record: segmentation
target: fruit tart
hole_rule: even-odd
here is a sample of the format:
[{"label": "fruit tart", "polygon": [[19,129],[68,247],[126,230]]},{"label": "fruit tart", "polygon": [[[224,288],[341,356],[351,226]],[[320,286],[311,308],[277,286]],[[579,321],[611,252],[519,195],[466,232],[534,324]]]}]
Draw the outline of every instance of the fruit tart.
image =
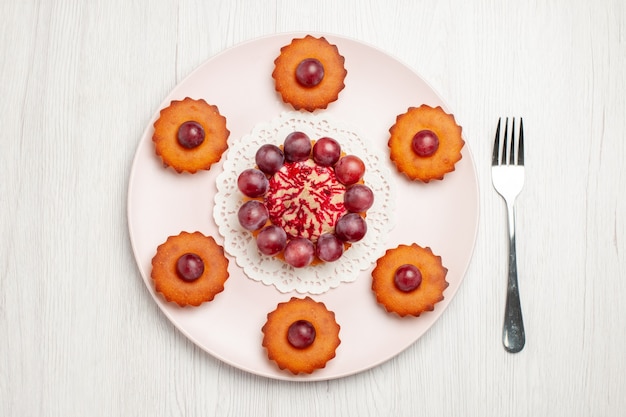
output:
[{"label": "fruit tart", "polygon": [[339,334],[340,328],[335,319],[335,314],[326,308],[324,304],[307,297],[301,299],[294,297],[288,301],[278,304],[275,310],[267,314],[267,320],[262,329],[263,337],[262,346],[266,349],[268,358],[276,363],[280,369],[288,369],[292,374],[309,373],[326,366],[327,362],[336,356],[336,350],[340,343]]},{"label": "fruit tart", "polygon": [[295,39],[288,45],[282,47],[279,56],[274,60],[275,68],[272,75],[275,81],[275,89],[281,96],[283,101],[290,104],[297,110],[303,109],[311,112],[317,109],[326,109],[329,103],[337,100],[340,92],[345,86],[344,82],[347,72],[344,66],[345,58],[340,54],[336,45],[331,44],[323,37],[318,38],[308,35],[303,38]]},{"label": "fruit tart", "polygon": [[175,100],[167,107],[161,110],[160,117],[154,122],[154,131],[152,139],[155,144],[156,152],[166,166],[170,166],[179,173],[186,171],[190,173],[195,173],[199,170],[207,170],[213,164],[219,160],[227,147],[227,140],[230,133],[226,127],[226,118],[220,114],[217,106],[208,104],[204,99],[195,100],[188,97],[179,101]]}]

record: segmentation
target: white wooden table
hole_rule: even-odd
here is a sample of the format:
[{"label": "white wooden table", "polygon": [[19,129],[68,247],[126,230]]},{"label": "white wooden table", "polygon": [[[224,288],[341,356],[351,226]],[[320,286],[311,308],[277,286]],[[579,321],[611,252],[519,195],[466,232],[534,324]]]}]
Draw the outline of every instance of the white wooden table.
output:
[{"label": "white wooden table", "polygon": [[[626,188],[626,3],[622,1],[559,1],[532,3],[480,1],[299,1],[256,2],[223,0],[166,2],[0,1],[0,228],[0,416],[214,415],[219,416],[449,416],[453,415],[512,416],[622,416],[626,407],[626,206],[622,193]],[[222,363],[193,344],[165,318],[146,289],[131,250],[126,213],[129,172],[140,136],[164,97],[201,63],[232,46],[261,36],[290,31],[316,31],[349,37],[379,48],[410,66],[437,90],[454,111],[475,159],[480,189],[480,222],[473,258],[459,291],[437,323],[412,346],[384,364],[355,375],[323,382],[292,383],[256,376]],[[504,204],[490,184],[490,152],[498,116],[525,117],[527,182],[518,202],[518,264],[528,344],[520,354],[506,354],[500,342],[506,279],[507,257]]]}]

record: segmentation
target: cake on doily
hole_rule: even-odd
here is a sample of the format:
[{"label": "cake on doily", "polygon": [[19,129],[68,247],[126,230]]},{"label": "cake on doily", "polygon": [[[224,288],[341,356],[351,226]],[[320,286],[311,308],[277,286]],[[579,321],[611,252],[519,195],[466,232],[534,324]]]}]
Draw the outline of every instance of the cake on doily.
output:
[{"label": "cake on doily", "polygon": [[262,328],[263,337],[262,346],[266,349],[268,358],[276,363],[280,369],[286,369],[294,374],[311,373],[326,366],[327,362],[335,357],[337,348],[341,343],[339,337],[340,328],[335,319],[335,314],[331,311],[321,302],[317,302],[309,297],[301,298],[292,297],[288,302],[279,303],[274,311],[268,313],[266,322]]},{"label": "cake on doily", "polygon": [[162,294],[167,301],[176,303],[181,306],[191,305],[196,306],[208,301],[212,301],[216,295],[224,290],[224,284],[229,276],[228,269],[228,260],[224,254],[223,248],[210,236],[206,236],[199,232],[182,232],[178,235],[168,237],[166,241],[158,246],[156,253],[152,260],[152,270],[151,275],[157,292]]},{"label": "cake on doily", "polygon": [[280,94],[284,102],[289,103],[297,110],[302,109],[309,111],[327,108],[329,103],[337,100],[339,93],[345,86],[344,82],[347,72],[344,66],[345,58],[339,54],[337,46],[329,43],[324,37],[316,38],[307,34],[304,38],[295,39],[288,45],[282,47],[279,55],[275,60],[275,68],[272,75],[275,81],[275,88]]},{"label": "cake on doily", "polygon": [[462,128],[457,124],[453,115],[447,113],[440,107],[431,107],[427,105],[422,105],[418,107],[410,107],[406,113],[397,116],[396,122],[390,129],[390,137],[388,144],[390,151],[390,157],[397,169],[411,179],[426,182],[443,179],[444,175],[454,170],[457,162],[462,158],[461,151],[465,143],[461,136]]},{"label": "cake on doily", "polygon": [[296,131],[288,134],[282,147],[272,144],[263,144],[255,154],[256,168],[246,168],[238,177],[237,183],[239,189],[247,200],[238,211],[239,222],[243,228],[255,233],[258,249],[263,255],[276,256],[295,268],[306,267],[315,262],[333,262],[339,259],[350,245],[361,240],[367,232],[367,224],[364,218],[366,211],[374,204],[374,193],[362,180],[366,166],[358,156],[342,154],[341,145],[334,138],[324,137],[312,141],[305,132]]},{"label": "cake on doily", "polygon": [[449,285],[446,280],[447,270],[442,264],[442,257],[434,255],[430,248],[425,248],[415,244],[403,245],[390,249],[377,261],[376,266],[372,272],[372,289],[376,296],[376,300],[389,312],[398,314],[400,316],[417,316],[426,311],[432,311],[437,303],[444,299],[443,292]]},{"label": "cake on doily", "polygon": [[182,100],[172,100],[170,105],[160,111],[160,116],[154,123],[153,140],[156,152],[166,166],[170,166],[179,173],[186,171],[190,173],[209,169],[215,162],[219,161],[223,153],[227,148],[227,140],[230,133],[226,127],[226,118],[220,114],[217,106],[208,104],[204,99],[195,100],[187,97]]},{"label": "cake on doily", "polygon": [[[345,282],[354,281],[361,271],[371,267],[374,260],[383,253],[387,235],[394,225],[393,216],[394,190],[389,171],[382,163],[385,158],[383,151],[370,145],[349,127],[315,114],[299,112],[285,112],[273,120],[257,125],[250,134],[232,144],[224,160],[224,170],[217,178],[217,192],[215,198],[214,218],[224,239],[224,248],[251,279],[272,285],[282,292],[296,291],[301,293],[320,294]],[[336,155],[325,162],[316,162],[312,157],[314,146],[333,146],[332,142],[340,144],[341,156],[335,163]],[[294,157],[286,138],[290,136],[301,139],[294,142],[308,143],[309,147],[303,146],[301,155]],[[317,250],[319,246],[336,248],[338,242],[342,252],[338,259],[327,258]],[[354,174],[354,164],[365,170],[346,181],[343,171],[337,176],[342,159],[350,168],[345,171]],[[294,245],[295,261],[285,249],[287,243]],[[287,193],[289,198],[305,202],[295,206],[288,204]],[[370,207],[359,204],[375,195]],[[263,245],[265,252],[259,250],[259,239],[269,243]],[[256,158],[261,151],[274,157]],[[247,179],[240,185],[240,177],[245,173]],[[298,266],[297,259],[305,259],[302,266]],[[333,152],[318,152],[325,155]],[[242,187],[247,191],[242,196]],[[312,251],[315,255],[310,263]],[[356,223],[363,226],[351,227]]]}]

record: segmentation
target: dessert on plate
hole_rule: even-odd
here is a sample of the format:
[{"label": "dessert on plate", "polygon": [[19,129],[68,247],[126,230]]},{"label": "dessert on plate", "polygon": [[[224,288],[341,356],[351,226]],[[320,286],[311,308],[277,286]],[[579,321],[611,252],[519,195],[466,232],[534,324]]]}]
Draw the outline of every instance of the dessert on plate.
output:
[{"label": "dessert on plate", "polygon": [[154,282],[156,291],[164,296],[168,302],[174,302],[181,306],[191,305],[196,306],[208,301],[212,301],[216,295],[224,290],[224,283],[229,278],[228,267],[228,261],[221,246],[216,243],[214,239],[199,232],[182,232],[178,235],[168,237],[166,241],[158,246],[156,253],[152,260],[152,269],[151,276]]},{"label": "dessert on plate", "polygon": [[328,361],[335,357],[337,348],[341,343],[339,337],[340,326],[336,322],[334,312],[328,310],[322,302],[317,302],[309,297],[301,298],[292,297],[288,302],[279,303],[274,311],[268,313],[266,322],[262,328],[263,338],[262,346],[266,349],[268,358],[276,363],[280,369],[286,369],[294,374],[311,373],[316,370],[325,367]]},{"label": "dessert on plate", "polygon": [[388,312],[397,314],[403,317],[408,315],[417,316],[426,311],[434,311],[435,304],[444,299],[443,292],[449,285],[446,280],[447,268],[443,267],[441,257],[434,255],[431,249],[422,247],[416,244],[400,245],[387,251],[377,262],[372,274],[372,288],[377,300]]},{"label": "dessert on plate", "polygon": [[337,46],[329,43],[324,37],[316,38],[307,34],[304,38],[295,39],[288,45],[282,47],[279,56],[274,60],[275,66],[272,76],[275,81],[275,89],[280,94],[283,101],[292,105],[296,110],[303,109],[309,111],[327,108],[328,104],[337,100],[340,92],[345,86],[344,82],[347,72],[344,66],[345,58],[339,54]]},{"label": "dessert on plate", "polygon": [[395,124],[390,128],[390,137],[388,143],[391,159],[399,171],[412,180],[419,180],[426,183],[435,179],[440,180],[448,173],[455,169],[455,164],[462,158],[461,151],[464,145],[462,137],[462,128],[457,125],[453,115],[447,113],[440,107],[431,107],[427,105],[422,105],[418,107],[410,107],[406,113],[397,116]]},{"label": "dessert on plate", "polygon": [[166,166],[170,166],[179,173],[186,171],[190,173],[209,169],[211,165],[220,160],[223,153],[227,148],[227,140],[230,133],[226,126],[226,118],[220,114],[217,106],[208,104],[204,99],[195,100],[188,97],[182,100],[172,100],[170,105],[160,111],[160,115],[154,124],[154,131],[152,139],[155,144],[155,150]]},{"label": "dessert on plate", "polygon": [[296,131],[287,135],[281,147],[271,144],[265,144],[258,148],[255,157],[256,167],[243,170],[237,178],[237,185],[245,199],[238,212],[238,219],[241,226],[255,235],[258,250],[264,255],[277,256],[295,268],[305,267],[315,262],[332,262],[340,258],[347,248],[364,237],[367,231],[365,214],[374,202],[374,193],[362,180],[365,170],[365,164],[358,156],[342,154],[340,143],[329,137],[323,137],[313,142],[304,132]]}]

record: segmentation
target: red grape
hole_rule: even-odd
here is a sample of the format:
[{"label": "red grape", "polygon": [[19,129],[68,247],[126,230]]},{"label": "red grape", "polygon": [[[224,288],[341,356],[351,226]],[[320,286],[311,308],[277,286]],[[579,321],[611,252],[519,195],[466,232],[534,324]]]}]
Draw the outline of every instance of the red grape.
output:
[{"label": "red grape", "polygon": [[422,275],[420,270],[416,266],[409,264],[405,264],[397,268],[394,277],[394,282],[397,288],[401,291],[405,292],[409,292],[414,290],[419,287],[422,281]]},{"label": "red grape", "polygon": [[275,255],[281,252],[285,248],[287,241],[287,236],[285,232],[281,227],[274,225],[268,225],[260,231],[257,237],[257,246],[260,252],[266,255]]},{"label": "red grape", "polygon": [[335,166],[335,173],[338,180],[345,185],[349,185],[357,183],[361,179],[365,172],[365,165],[361,159],[353,155],[346,155],[340,159]]},{"label": "red grape", "polygon": [[313,87],[319,84],[322,80],[324,76],[324,68],[320,61],[314,58],[307,58],[300,62],[296,69],[296,78],[299,84],[305,87]]},{"label": "red grape", "polygon": [[193,253],[186,253],[179,257],[176,264],[176,269],[178,276],[182,279],[186,281],[193,281],[199,278],[203,274],[204,270],[204,263],[202,259],[197,255]]},{"label": "red grape", "polygon": [[339,159],[341,155],[341,148],[339,143],[335,139],[327,137],[323,137],[316,141],[313,147],[312,151],[312,155],[313,159],[318,165],[327,166],[333,166]]},{"label": "red grape", "polygon": [[239,190],[245,195],[252,198],[259,197],[266,193],[269,183],[268,179],[262,171],[252,168],[250,168],[243,171],[239,176],[237,182]]},{"label": "red grape", "polygon": [[241,206],[238,212],[238,219],[241,226],[247,230],[252,231],[257,230],[264,226],[269,217],[269,212],[265,205],[261,202],[257,200],[249,200]]},{"label": "red grape", "polygon": [[290,265],[297,268],[308,266],[313,261],[315,254],[315,248],[313,244],[309,239],[303,238],[297,238],[289,241],[285,247],[284,254],[285,261]]},{"label": "red grape", "polygon": [[363,212],[369,209],[373,205],[374,199],[374,195],[372,191],[368,186],[361,184],[355,184],[348,189],[344,195],[344,205],[347,210],[353,212]]},{"label": "red grape", "polygon": [[194,148],[202,144],[205,138],[205,132],[202,126],[198,123],[194,121],[187,121],[182,124],[179,128],[177,134],[177,139],[180,145],[188,149]]},{"label": "red grape", "polygon": [[338,238],[346,242],[355,242],[361,240],[365,235],[367,231],[367,225],[364,219],[358,213],[349,213],[339,218],[335,226],[335,232]]},{"label": "red grape", "polygon": [[255,161],[260,170],[266,174],[272,175],[278,171],[283,166],[285,158],[282,150],[278,146],[271,144],[265,144],[258,149],[255,156]]},{"label": "red grape", "polygon": [[316,255],[323,261],[327,262],[331,262],[335,261],[341,257],[343,253],[344,247],[343,243],[336,235],[329,233],[324,234],[320,235],[317,241],[316,251]]},{"label": "red grape", "polygon": [[288,162],[296,162],[308,159],[310,155],[312,147],[310,138],[303,132],[296,131],[291,133],[285,138],[284,145],[284,150],[285,160]]},{"label": "red grape", "polygon": [[415,134],[412,140],[412,149],[418,156],[425,157],[431,156],[433,154],[437,151],[439,145],[439,141],[438,137],[435,133],[430,130],[425,129],[420,131]]},{"label": "red grape", "polygon": [[305,320],[297,320],[289,326],[287,336],[288,342],[294,347],[298,349],[302,349],[307,347],[311,345],[314,341],[316,336],[316,331],[313,325],[309,321]]}]

